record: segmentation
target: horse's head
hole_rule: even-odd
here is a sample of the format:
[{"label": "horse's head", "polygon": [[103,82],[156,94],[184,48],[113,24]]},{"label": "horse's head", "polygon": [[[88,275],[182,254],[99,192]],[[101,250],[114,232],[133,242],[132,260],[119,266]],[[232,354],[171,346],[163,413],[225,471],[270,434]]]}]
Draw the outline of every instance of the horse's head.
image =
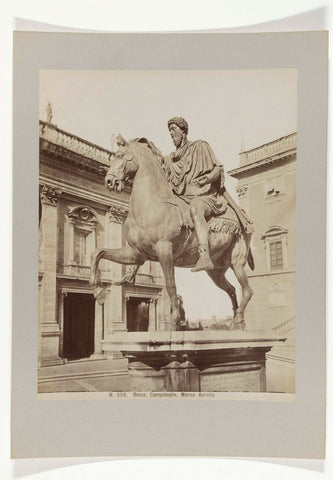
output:
[{"label": "horse's head", "polygon": [[105,178],[106,187],[119,193],[124,189],[126,183],[129,179],[134,177],[140,166],[148,165],[149,171],[153,165],[158,165],[158,169],[161,169],[161,163],[163,158],[161,153],[152,142],[143,137],[132,140],[128,142],[119,134],[116,139],[118,148],[117,152],[111,156],[110,166]]},{"label": "horse's head", "polygon": [[118,135],[116,140],[117,140],[118,149],[116,153],[111,156],[110,165],[105,177],[105,184],[108,189],[116,191],[117,193],[121,193],[130,177],[134,175],[137,170],[137,166],[133,160],[134,158],[134,153],[132,152],[131,145],[120,135]]}]

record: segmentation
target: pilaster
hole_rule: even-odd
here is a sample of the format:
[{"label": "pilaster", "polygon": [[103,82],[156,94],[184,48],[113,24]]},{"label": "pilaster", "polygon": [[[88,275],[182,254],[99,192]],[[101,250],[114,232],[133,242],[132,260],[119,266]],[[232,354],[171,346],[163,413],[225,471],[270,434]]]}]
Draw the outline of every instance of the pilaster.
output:
[{"label": "pilaster", "polygon": [[122,286],[113,285],[107,289],[108,293],[104,305],[105,331],[105,338],[108,338],[113,332],[118,331],[122,331],[126,330],[125,319],[123,313],[123,307]]},{"label": "pilaster", "polygon": [[40,225],[40,266],[43,277],[41,282],[40,293],[39,329],[40,333],[40,359],[41,365],[49,365],[63,362],[59,356],[59,342],[60,332],[59,325],[57,321],[57,302],[56,279],[58,231],[58,201],[62,191],[47,185],[42,185],[40,189],[40,194],[42,206],[42,213]]},{"label": "pilaster", "polygon": [[95,322],[94,343],[94,355],[98,355],[103,354],[102,346],[102,342],[104,334],[103,330],[104,326],[103,324],[104,322],[104,305],[99,305],[97,301],[95,301]]},{"label": "pilaster", "polygon": [[149,304],[149,320],[148,331],[156,331],[158,330],[157,319],[157,298],[151,298]]},{"label": "pilaster", "polygon": [[[123,223],[126,217],[127,212],[124,208],[112,205],[109,210],[107,215],[105,217],[105,246],[108,248],[121,248],[123,245],[122,235]],[[110,272],[111,280],[114,282],[120,281],[122,277],[123,272],[123,268],[122,264],[118,264],[113,262],[104,261],[103,268],[106,272]]]}]

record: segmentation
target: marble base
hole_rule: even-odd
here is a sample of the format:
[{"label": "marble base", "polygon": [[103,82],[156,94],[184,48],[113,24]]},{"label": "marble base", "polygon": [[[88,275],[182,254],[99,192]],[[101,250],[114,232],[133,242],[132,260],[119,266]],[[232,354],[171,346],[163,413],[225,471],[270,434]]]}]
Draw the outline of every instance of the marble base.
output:
[{"label": "marble base", "polygon": [[168,391],[167,388],[168,383],[167,374],[162,370],[158,371],[146,364],[139,361],[134,360],[129,363],[128,369],[130,381],[131,391],[135,392],[136,391],[146,392],[149,391]]},{"label": "marble base", "polygon": [[283,343],[285,339],[267,332],[225,331],[185,331],[183,332],[127,332],[117,333],[108,341],[107,350],[120,351],[129,361],[128,369],[132,391],[211,392],[266,392],[266,354],[274,345]]}]

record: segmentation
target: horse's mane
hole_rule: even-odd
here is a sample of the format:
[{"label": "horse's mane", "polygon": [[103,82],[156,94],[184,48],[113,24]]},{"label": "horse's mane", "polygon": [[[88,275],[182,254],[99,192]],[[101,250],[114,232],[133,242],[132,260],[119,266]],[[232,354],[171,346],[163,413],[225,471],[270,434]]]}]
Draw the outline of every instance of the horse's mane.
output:
[{"label": "horse's mane", "polygon": [[164,164],[163,163],[164,158],[161,152],[155,145],[153,142],[144,137],[140,137],[133,140],[135,142],[142,143],[140,144],[145,144],[159,161],[160,164]]},{"label": "horse's mane", "polygon": [[144,137],[140,137],[142,138],[137,138],[132,141],[135,142],[145,145],[151,152],[155,157],[157,164],[161,169],[168,183],[170,183],[170,173],[169,168],[165,159],[161,152],[155,145],[153,142]]}]

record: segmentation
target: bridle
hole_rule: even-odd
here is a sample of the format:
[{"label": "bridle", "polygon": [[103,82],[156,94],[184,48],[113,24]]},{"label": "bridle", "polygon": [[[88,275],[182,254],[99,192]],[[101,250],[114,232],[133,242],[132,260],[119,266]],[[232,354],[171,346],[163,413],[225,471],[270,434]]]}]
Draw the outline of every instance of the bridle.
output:
[{"label": "bridle", "polygon": [[[119,194],[123,189],[125,184],[130,178],[130,172],[137,171],[139,167],[138,163],[134,159],[134,155],[127,147],[130,145],[120,134],[117,138],[117,142],[119,149],[116,153],[111,156],[111,164],[105,178],[105,183],[108,188],[117,191]],[[131,141],[132,142],[143,145],[148,148],[148,150],[155,156],[159,154],[155,152],[156,147],[144,137],[137,138]],[[129,162],[135,165],[135,168],[126,168]]]},{"label": "bridle", "polygon": [[109,169],[105,177],[105,183],[108,188],[117,191],[119,194],[123,189],[125,184],[129,179],[129,171],[131,171],[127,167],[128,162],[133,162],[137,166],[134,160],[134,155],[126,149],[119,149],[116,154],[111,157],[111,164]]}]

